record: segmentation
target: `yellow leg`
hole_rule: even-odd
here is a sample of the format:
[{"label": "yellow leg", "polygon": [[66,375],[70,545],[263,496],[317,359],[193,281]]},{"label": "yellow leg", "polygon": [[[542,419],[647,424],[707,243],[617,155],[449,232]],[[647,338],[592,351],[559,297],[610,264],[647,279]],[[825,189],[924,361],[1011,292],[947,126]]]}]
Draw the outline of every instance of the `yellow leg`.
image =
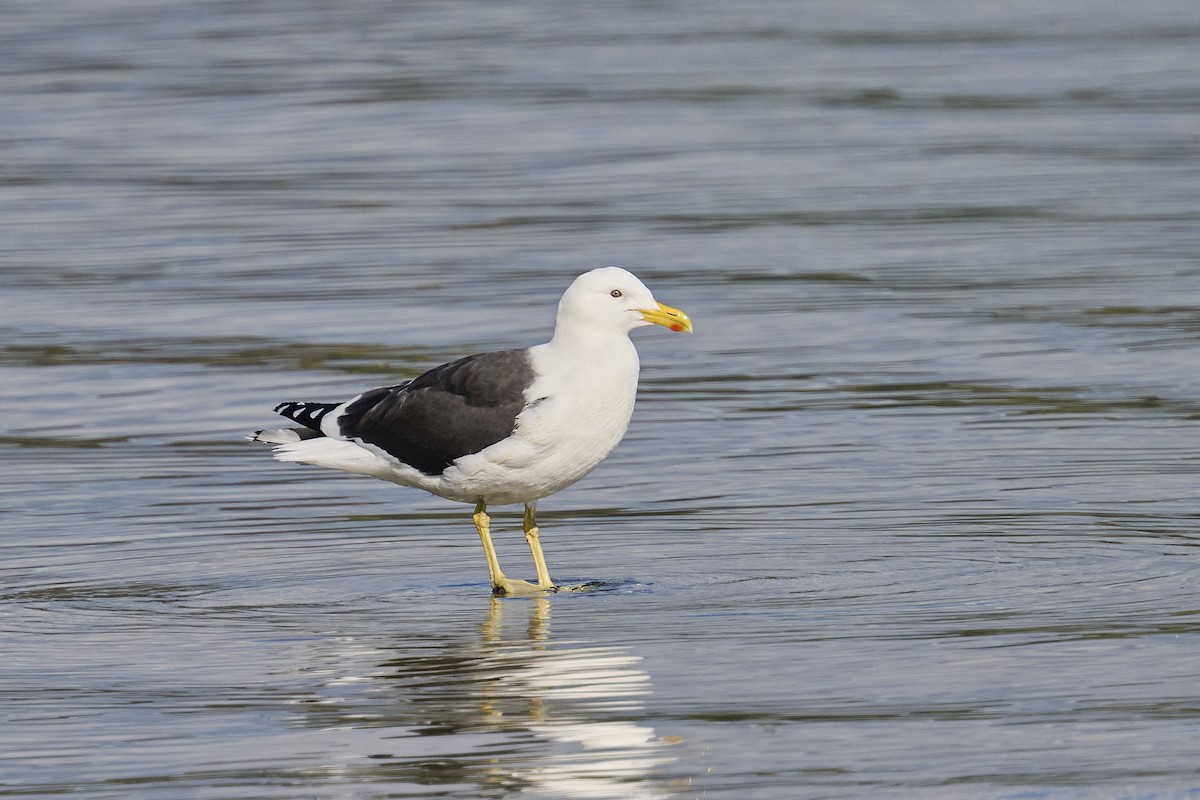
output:
[{"label": "yellow leg", "polygon": [[490,536],[490,518],[486,511],[486,503],[481,498],[477,503],[472,519],[476,527],[484,549],[489,570],[490,580],[494,590],[501,585],[504,577],[500,567],[495,549]]},{"label": "yellow leg", "polygon": [[497,595],[516,594],[528,594],[538,588],[525,581],[506,578],[500,567],[495,549],[490,536],[490,518],[486,512],[486,502],[481,498],[477,503],[475,511],[472,518],[479,534],[486,555],[493,594]]},{"label": "yellow leg", "polygon": [[540,543],[540,533],[535,521],[535,503],[525,503],[524,522],[525,537],[529,546],[534,560],[537,574],[539,589],[555,589],[556,587],[550,576]]}]

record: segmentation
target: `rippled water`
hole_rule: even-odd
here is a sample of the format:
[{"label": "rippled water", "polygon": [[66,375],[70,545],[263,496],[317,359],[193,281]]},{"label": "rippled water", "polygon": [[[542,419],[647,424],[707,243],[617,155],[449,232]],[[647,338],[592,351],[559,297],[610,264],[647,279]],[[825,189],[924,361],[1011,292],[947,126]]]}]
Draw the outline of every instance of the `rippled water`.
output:
[{"label": "rippled water", "polygon": [[[1200,413],[1200,8],[1191,2],[803,3],[213,3],[62,0],[6,3],[0,34],[0,270],[0,598],[0,796],[115,798],[549,797],[554,798],[1177,798],[1200,796],[1200,588],[1196,444]],[[468,508],[378,482],[276,463],[242,438],[282,399],[341,398],[469,352],[535,343],[548,333],[557,296],[578,271],[611,262],[628,267],[697,322],[693,338],[639,330],[644,385],[624,445],[592,477],[542,503],[543,540],[556,578],[602,583],[588,593],[493,601]],[[502,560],[512,574],[532,573],[514,509],[495,514]]]}]

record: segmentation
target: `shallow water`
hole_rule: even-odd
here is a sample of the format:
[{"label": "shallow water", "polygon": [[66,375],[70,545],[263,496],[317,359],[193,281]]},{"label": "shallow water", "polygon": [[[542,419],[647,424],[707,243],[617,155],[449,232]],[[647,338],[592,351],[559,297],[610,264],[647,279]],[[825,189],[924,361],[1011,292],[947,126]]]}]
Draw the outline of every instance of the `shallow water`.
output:
[{"label": "shallow water", "polygon": [[[1200,138],[1200,7],[1182,2],[723,4],[212,4],[77,2],[7,4],[0,36],[0,214],[0,394],[5,412],[0,434],[0,796],[114,798],[536,797],[569,798],[1171,798],[1200,796],[1200,621],[1195,436],[1200,415]],[[543,541],[556,578],[600,586],[539,599],[492,599],[468,508],[377,482],[276,463],[240,435],[270,423],[276,401],[344,397],[472,351],[536,343],[548,332],[556,299],[576,272],[610,262],[627,266],[696,321],[695,337],[638,331],[644,377],[633,426],[616,454],[583,482],[541,503]],[[508,572],[532,573],[514,508],[494,515]]]}]

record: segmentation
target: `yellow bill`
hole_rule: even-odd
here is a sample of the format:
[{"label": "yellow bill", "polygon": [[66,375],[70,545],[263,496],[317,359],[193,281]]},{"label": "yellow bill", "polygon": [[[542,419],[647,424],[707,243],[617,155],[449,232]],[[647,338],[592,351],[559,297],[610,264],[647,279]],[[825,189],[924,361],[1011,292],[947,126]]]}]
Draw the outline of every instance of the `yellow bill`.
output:
[{"label": "yellow bill", "polygon": [[638,309],[644,320],[666,327],[675,332],[693,332],[693,326],[689,317],[679,309],[658,303],[656,308]]}]

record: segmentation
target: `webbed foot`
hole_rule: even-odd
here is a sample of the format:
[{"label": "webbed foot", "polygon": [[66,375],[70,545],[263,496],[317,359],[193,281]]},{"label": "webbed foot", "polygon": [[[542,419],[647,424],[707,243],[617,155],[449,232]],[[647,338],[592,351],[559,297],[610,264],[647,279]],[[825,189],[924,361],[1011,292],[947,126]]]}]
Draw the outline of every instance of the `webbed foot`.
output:
[{"label": "webbed foot", "polygon": [[497,581],[493,582],[492,591],[494,596],[535,596],[540,594],[560,591],[559,587],[554,585],[541,585],[518,579],[513,579],[502,577]]},{"label": "webbed foot", "polygon": [[605,589],[607,585],[604,581],[589,581],[581,584],[563,585],[559,585],[555,587],[555,591],[578,593],[600,590]]}]

